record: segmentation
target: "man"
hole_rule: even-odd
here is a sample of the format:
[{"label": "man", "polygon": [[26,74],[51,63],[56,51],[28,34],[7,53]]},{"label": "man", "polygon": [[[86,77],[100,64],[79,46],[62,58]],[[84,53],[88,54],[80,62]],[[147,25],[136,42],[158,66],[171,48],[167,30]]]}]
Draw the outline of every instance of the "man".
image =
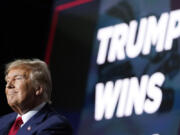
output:
[{"label": "man", "polygon": [[52,86],[50,73],[47,66],[45,62],[37,59],[32,60],[26,59],[22,59],[20,60],[16,60],[8,64],[7,64],[5,72],[5,79],[7,83],[5,90],[7,101],[9,105],[15,112],[6,115],[0,118],[0,135],[72,135],[72,130],[66,119],[51,108],[50,102]]}]

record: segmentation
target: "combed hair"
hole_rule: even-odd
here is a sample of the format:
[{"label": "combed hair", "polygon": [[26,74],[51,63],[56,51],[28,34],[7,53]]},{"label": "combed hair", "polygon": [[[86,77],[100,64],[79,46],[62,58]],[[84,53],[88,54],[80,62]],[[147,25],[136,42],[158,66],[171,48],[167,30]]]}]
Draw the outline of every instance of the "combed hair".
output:
[{"label": "combed hair", "polygon": [[5,75],[7,76],[8,73],[11,69],[16,68],[24,68],[30,70],[30,72],[29,76],[32,82],[32,85],[35,87],[41,86],[42,87],[44,91],[43,95],[46,101],[50,103],[51,103],[51,98],[52,86],[52,82],[50,72],[47,65],[44,61],[37,59],[17,59],[7,64],[5,68]]}]

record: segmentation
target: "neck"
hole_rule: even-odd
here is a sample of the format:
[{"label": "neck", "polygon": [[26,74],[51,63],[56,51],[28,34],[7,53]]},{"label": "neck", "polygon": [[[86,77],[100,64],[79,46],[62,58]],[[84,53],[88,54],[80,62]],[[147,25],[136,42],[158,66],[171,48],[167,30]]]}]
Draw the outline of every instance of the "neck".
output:
[{"label": "neck", "polygon": [[11,106],[12,109],[20,115],[22,115],[28,112],[34,108],[38,106],[45,101],[40,101],[42,102],[37,102],[33,104],[27,105],[21,105],[17,106],[19,105]]}]

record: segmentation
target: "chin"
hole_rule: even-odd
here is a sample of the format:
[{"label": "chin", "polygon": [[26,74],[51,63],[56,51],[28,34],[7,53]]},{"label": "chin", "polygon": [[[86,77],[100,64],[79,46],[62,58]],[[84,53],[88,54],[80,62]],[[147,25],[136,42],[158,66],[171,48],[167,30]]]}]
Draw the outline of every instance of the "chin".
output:
[{"label": "chin", "polygon": [[16,105],[17,103],[14,101],[8,101],[9,106],[11,107],[12,105],[12,107]]}]

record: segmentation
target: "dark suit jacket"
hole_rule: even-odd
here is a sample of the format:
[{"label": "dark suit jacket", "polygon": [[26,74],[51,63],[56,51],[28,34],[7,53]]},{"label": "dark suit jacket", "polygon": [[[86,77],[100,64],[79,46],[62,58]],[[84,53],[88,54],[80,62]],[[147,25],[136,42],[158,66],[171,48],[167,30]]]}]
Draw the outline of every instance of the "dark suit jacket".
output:
[{"label": "dark suit jacket", "polygon": [[[65,118],[58,113],[53,110],[50,105],[46,104],[42,109],[29,120],[28,121],[23,127],[19,129],[16,135],[72,135],[72,129]],[[17,116],[17,113],[14,112],[1,117],[0,120],[0,135],[8,135],[8,133],[11,127]]]}]

